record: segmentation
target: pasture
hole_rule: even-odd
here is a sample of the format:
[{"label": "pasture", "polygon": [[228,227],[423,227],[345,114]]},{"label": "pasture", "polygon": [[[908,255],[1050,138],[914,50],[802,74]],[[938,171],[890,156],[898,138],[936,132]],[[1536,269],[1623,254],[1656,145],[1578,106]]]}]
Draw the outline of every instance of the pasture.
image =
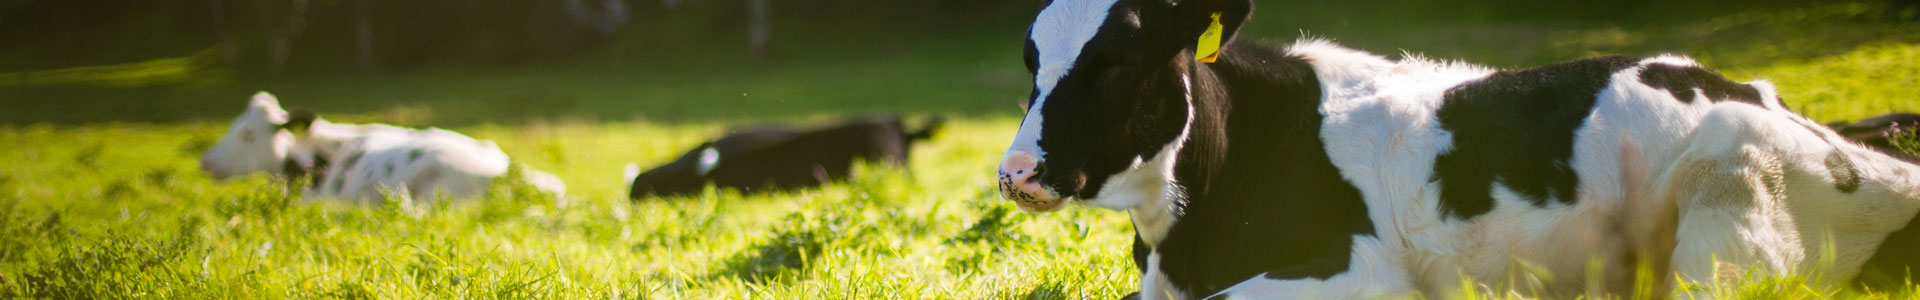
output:
[{"label": "pasture", "polygon": [[[252,81],[229,78],[155,87],[106,87],[0,82],[0,173],[0,298],[148,298],[821,299],[1113,299],[1132,292],[1137,278],[1130,258],[1131,228],[1124,213],[1076,207],[1049,214],[1024,214],[998,196],[992,171],[1020,121],[1015,103],[1029,88],[1018,58],[1019,24],[997,24],[989,35],[967,35],[941,41],[902,43],[882,58],[834,52],[837,46],[795,45],[794,62],[717,68],[690,62],[671,63],[586,61],[556,66],[421,71],[416,73]],[[1794,109],[1819,121],[1855,120],[1891,111],[1920,111],[1920,24],[1914,12],[1875,3],[1842,2],[1771,8],[1676,23],[1562,26],[1461,25],[1395,33],[1356,27],[1328,27],[1312,34],[1386,54],[1404,51],[1512,68],[1599,53],[1691,55],[1737,80],[1771,79]],[[554,173],[569,184],[569,200],[559,201],[512,182],[496,182],[487,199],[409,207],[300,199],[297,188],[260,176],[229,182],[213,182],[197,170],[197,158],[219,136],[252,89],[274,91],[288,107],[311,107],[336,121],[438,126],[499,143],[516,162]],[[697,196],[629,201],[620,171],[629,162],[648,167],[669,160],[726,128],[760,122],[815,122],[833,115],[900,110],[915,120],[940,114],[949,122],[932,141],[917,145],[907,169],[865,167],[852,181],[819,189],[756,195],[712,189]],[[1916,298],[1916,291],[1862,291],[1805,285],[1801,279],[1783,279],[1712,291],[1735,298]],[[1279,10],[1265,10],[1242,36],[1284,43],[1300,35]],[[232,76],[188,70],[174,76]],[[1463,295],[1509,299],[1515,294]]]}]

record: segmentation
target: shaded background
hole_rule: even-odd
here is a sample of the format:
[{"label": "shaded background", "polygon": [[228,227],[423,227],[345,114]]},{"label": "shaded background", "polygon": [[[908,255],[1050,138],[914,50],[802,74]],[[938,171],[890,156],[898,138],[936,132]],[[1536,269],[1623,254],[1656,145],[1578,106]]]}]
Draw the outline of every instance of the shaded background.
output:
[{"label": "shaded background", "polygon": [[[5,0],[0,4],[0,124],[215,121],[231,118],[254,90],[274,91],[288,107],[305,107],[325,113],[378,114],[391,123],[443,126],[562,119],[694,122],[882,111],[954,115],[1008,114],[1030,86],[1017,58],[1026,24],[1043,3],[1034,0]],[[1605,53],[1644,55],[1668,52],[1692,54],[1715,68],[1736,68],[1840,54],[1862,45],[1919,40],[1911,28],[1915,1],[1665,0],[1581,1],[1481,0],[1319,0],[1311,1],[1257,1],[1255,18],[1240,36],[1284,42],[1307,34],[1386,54],[1409,52],[1511,68]],[[757,10],[767,19],[764,39],[752,39]]]}]

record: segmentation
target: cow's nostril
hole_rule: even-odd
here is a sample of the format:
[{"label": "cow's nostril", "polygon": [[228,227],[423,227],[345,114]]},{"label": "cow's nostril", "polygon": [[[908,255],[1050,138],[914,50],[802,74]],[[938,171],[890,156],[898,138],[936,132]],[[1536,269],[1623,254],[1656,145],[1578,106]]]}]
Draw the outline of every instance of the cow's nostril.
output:
[{"label": "cow's nostril", "polygon": [[1040,176],[1046,172],[1045,167],[1036,156],[1025,152],[1015,151],[1009,153],[998,169],[1001,184],[1010,191],[1025,192],[1033,192],[1039,189]]},{"label": "cow's nostril", "polygon": [[1025,179],[1022,183],[1032,184],[1036,184],[1040,181],[1041,173],[1044,171],[1045,167],[1044,165],[1036,165],[1035,167],[1029,170],[1022,170],[1018,172],[1030,172],[1030,174],[1024,174],[1026,175]]}]

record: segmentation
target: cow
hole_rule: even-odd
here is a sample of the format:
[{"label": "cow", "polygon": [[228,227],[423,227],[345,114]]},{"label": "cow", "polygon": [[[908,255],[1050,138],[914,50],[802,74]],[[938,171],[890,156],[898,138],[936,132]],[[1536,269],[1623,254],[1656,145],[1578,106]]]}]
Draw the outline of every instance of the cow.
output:
[{"label": "cow", "polygon": [[1049,212],[1070,204],[1126,211],[1134,226],[1133,259],[1141,273],[1137,296],[1144,299],[1239,298],[1347,299],[1529,290],[1547,295],[1632,293],[1637,265],[1652,270],[1655,291],[1670,291],[1673,282],[1716,283],[1742,276],[1768,277],[1817,274],[1816,284],[1853,277],[1886,238],[1920,212],[1920,167],[1841,139],[1837,134],[1788,110],[1767,81],[1734,82],[1684,56],[1601,56],[1511,71],[1419,57],[1391,59],[1312,38],[1277,47],[1234,39],[1254,9],[1249,0],[1055,0],[1044,5],[1025,36],[1024,60],[1034,82],[1026,112],[997,169],[1000,193],[1026,212]]},{"label": "cow", "polygon": [[[290,112],[281,107],[276,97],[266,92],[259,92],[252,97],[245,111],[231,123],[226,132],[201,158],[201,170],[218,181],[256,173],[267,173],[285,179],[311,178],[302,196],[364,201],[386,200],[389,194],[403,201],[476,198],[485,195],[491,180],[509,174],[509,157],[493,142],[473,139],[459,133],[435,128],[413,129],[381,124],[354,125],[329,122],[313,113],[297,110]],[[555,176],[522,166],[522,179],[538,189],[565,201],[565,184]]]},{"label": "cow", "polygon": [[1920,162],[1914,155],[1906,153],[1895,145],[1896,141],[1903,134],[1920,134],[1920,114],[1904,112],[1897,112],[1874,117],[1851,123],[1845,122],[1835,122],[1826,124],[1829,128],[1848,139],[1888,154],[1905,159],[1911,162]]},{"label": "cow", "polygon": [[710,182],[718,187],[738,189],[747,192],[815,187],[830,182],[849,178],[856,159],[894,166],[902,166],[907,162],[913,142],[930,139],[941,124],[940,119],[932,119],[916,130],[909,131],[897,116],[869,116],[848,119],[818,129],[798,130],[785,126],[763,126],[740,130],[695,147],[675,160],[639,174],[628,176],[631,199],[668,196],[680,196],[698,193]]}]

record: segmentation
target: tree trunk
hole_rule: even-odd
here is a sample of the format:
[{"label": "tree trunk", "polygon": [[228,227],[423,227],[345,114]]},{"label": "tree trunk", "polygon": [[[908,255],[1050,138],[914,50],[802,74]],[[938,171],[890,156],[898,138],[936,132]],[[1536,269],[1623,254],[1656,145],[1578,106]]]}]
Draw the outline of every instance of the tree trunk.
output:
[{"label": "tree trunk", "polygon": [[368,10],[369,0],[355,0],[353,10],[355,21],[356,58],[359,67],[362,71],[373,69],[373,30],[370,16]]},{"label": "tree trunk", "polygon": [[769,17],[770,5],[768,0],[748,0],[747,4],[750,17],[749,47],[750,53],[757,59],[765,59],[770,58],[771,54],[770,43],[770,26]]},{"label": "tree trunk", "polygon": [[238,52],[234,47],[232,41],[233,38],[227,23],[226,4],[224,0],[209,0],[209,5],[211,12],[211,21],[215,32],[219,40],[216,47],[221,56],[228,67],[237,67],[239,62]]}]

